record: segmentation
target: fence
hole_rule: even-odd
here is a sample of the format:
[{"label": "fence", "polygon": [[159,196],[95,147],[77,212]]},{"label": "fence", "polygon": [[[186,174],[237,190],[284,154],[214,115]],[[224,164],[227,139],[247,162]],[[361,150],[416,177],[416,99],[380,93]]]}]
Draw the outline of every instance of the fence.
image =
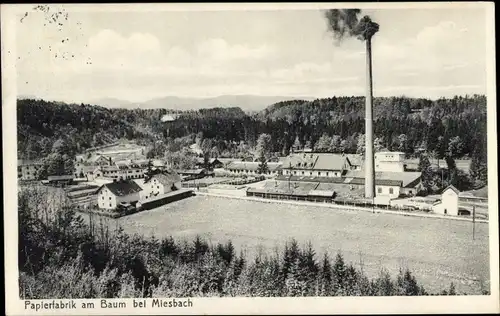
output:
[{"label": "fence", "polygon": [[327,197],[312,196],[300,195],[295,195],[279,193],[267,193],[263,192],[247,191],[247,196],[252,197],[258,197],[268,199],[280,200],[297,201],[304,201],[311,202],[326,203],[347,206],[352,206],[370,208],[376,208],[397,211],[412,211],[429,212],[429,210],[420,210],[414,207],[410,206],[396,206],[377,204],[373,204],[367,201],[353,200],[342,199],[338,199]]}]

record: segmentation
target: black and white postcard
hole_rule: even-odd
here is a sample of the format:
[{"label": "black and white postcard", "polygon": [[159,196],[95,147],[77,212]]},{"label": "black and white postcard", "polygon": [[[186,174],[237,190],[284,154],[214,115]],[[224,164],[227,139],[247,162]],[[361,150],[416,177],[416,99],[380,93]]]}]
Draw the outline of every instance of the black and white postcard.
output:
[{"label": "black and white postcard", "polygon": [[499,313],[497,144],[494,3],[400,3],[164,4],[9,4],[1,5],[1,33],[6,314],[15,315],[254,314]]}]

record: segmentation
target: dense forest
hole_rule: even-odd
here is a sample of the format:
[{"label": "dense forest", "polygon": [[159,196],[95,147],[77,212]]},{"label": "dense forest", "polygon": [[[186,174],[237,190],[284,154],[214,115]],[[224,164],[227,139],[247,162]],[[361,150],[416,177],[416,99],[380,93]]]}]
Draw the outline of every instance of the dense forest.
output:
[{"label": "dense forest", "polygon": [[[86,224],[62,198],[52,197],[51,201],[61,201],[56,205],[47,205],[50,192],[46,189],[32,187],[19,191],[19,295],[23,299],[76,298],[110,298],[224,296],[362,296],[454,295],[458,294],[453,283],[436,293],[429,293],[409,270],[401,270],[398,275],[392,276],[386,271],[381,271],[380,275],[370,279],[365,274],[363,270],[344,260],[340,253],[331,259],[327,254],[319,257],[310,245],[300,245],[294,240],[289,241],[279,253],[268,255],[259,253],[254,257],[249,257],[235,249],[231,242],[212,244],[200,238],[189,241],[176,241],[172,237],[161,239],[125,234],[122,230],[112,231],[101,222]],[[488,288],[484,288],[481,294],[489,294]]]},{"label": "dense forest", "polygon": [[[156,153],[179,151],[187,142],[210,140],[210,148],[216,155],[231,156],[245,153],[256,146],[259,135],[265,133],[271,136],[271,151],[281,155],[287,155],[292,148],[310,147],[317,151],[359,153],[364,150],[364,97],[334,97],[310,101],[287,101],[272,105],[260,113],[248,115],[239,108],[216,108],[182,112],[175,121],[161,122],[162,116],[168,113],[168,109],[142,110],[109,109],[88,105],[65,104],[35,100],[19,100],[17,112],[18,128],[18,151],[20,157],[42,157],[50,153],[53,144],[61,137],[76,152],[123,138],[136,140],[153,148]],[[475,151],[486,157],[486,97],[479,95],[434,100],[400,97],[374,98],[374,128],[376,149],[400,150],[416,158],[421,151],[442,159],[448,156],[453,158],[472,157]]]}]

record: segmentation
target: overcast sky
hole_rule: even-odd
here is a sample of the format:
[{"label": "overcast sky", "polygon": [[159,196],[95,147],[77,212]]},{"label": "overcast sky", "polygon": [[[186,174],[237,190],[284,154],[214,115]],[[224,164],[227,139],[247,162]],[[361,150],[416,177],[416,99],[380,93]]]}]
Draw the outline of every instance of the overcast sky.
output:
[{"label": "overcast sky", "polygon": [[[364,43],[353,38],[336,45],[327,29],[322,13],[318,10],[284,11],[143,12],[69,12],[68,21],[63,20],[63,27],[46,23],[47,14],[30,12],[27,17],[17,23],[17,94],[77,102],[109,97],[133,101],[142,101],[161,96],[202,97],[237,94],[323,97],[337,95],[363,95],[365,87],[365,64]],[[403,95],[428,98],[479,93],[486,94],[486,52],[485,9],[404,9],[368,10],[364,11],[381,25],[373,41],[374,96]]]}]

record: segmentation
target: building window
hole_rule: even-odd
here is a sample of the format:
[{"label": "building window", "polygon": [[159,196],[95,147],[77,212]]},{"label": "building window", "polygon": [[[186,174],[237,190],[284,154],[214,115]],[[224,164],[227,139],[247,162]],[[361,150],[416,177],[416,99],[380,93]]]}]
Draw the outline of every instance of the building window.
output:
[{"label": "building window", "polygon": [[409,190],[409,194],[412,194],[412,190]]},{"label": "building window", "polygon": [[318,176],[321,176],[321,172],[318,172]]},{"label": "building window", "polygon": [[302,171],[302,175],[304,175],[304,171]]},{"label": "building window", "polygon": [[310,176],[314,175],[312,174],[314,173],[310,172]]},{"label": "building window", "polygon": [[102,196],[102,200],[104,200],[104,196]]},{"label": "building window", "polygon": [[329,174],[329,172],[326,172],[326,176],[330,175]]},{"label": "building window", "polygon": [[109,207],[112,207],[112,204],[110,202]]},{"label": "building window", "polygon": [[389,188],[389,193],[392,194],[394,193],[394,189],[393,188]]},{"label": "building window", "polygon": [[109,200],[111,200],[111,197],[109,197]]},{"label": "building window", "polygon": [[380,188],[377,188],[377,193],[382,193],[382,188],[378,187]]}]

